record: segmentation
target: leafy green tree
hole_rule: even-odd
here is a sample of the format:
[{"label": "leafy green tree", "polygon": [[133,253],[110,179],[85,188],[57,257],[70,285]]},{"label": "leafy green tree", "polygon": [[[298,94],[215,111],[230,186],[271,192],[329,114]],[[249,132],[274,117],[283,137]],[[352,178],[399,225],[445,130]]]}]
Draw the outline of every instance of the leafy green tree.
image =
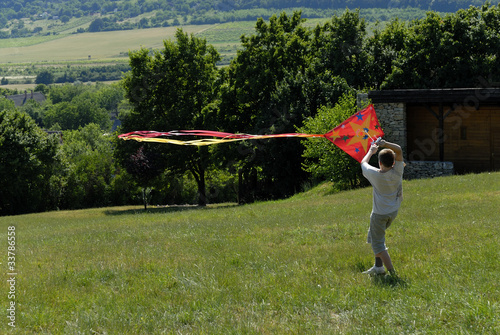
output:
[{"label": "leafy green tree", "polygon": [[[202,129],[211,128],[206,108],[217,96],[219,71],[216,64],[220,57],[214,47],[207,45],[205,40],[190,36],[179,29],[176,34],[176,41],[164,41],[164,50],[151,54],[145,48],[130,54],[131,71],[127,73],[123,81],[126,94],[133,108],[123,122],[123,131],[145,130]],[[205,173],[210,163],[207,147],[177,147],[161,145],[153,145],[154,149],[162,154],[166,169],[181,173],[187,169],[192,173],[198,185],[199,199],[199,205],[206,205]],[[138,150],[138,146],[130,142],[126,142],[120,146],[126,145],[125,151],[118,152],[122,160]]]},{"label": "leafy green tree", "polygon": [[366,35],[366,23],[360,16],[359,10],[353,11],[346,10],[341,16],[333,16],[331,20],[323,25],[319,25],[314,29],[312,43],[312,50],[315,55],[314,62],[315,71],[319,74],[329,71],[334,76],[338,76],[344,78],[351,87],[360,88],[364,88],[368,80],[368,76],[367,65],[369,56],[364,47],[364,43]]},{"label": "leafy green tree", "polygon": [[42,71],[36,76],[35,83],[38,84],[46,84],[46,85],[54,83],[54,76],[52,72],[48,70],[44,70],[46,71]]},{"label": "leafy green tree", "polygon": [[62,102],[70,102],[76,97],[86,91],[91,89],[89,86],[81,84],[65,84],[63,85],[56,85],[50,86],[50,91],[48,92],[48,96],[52,103],[55,104]]},{"label": "leafy green tree", "polygon": [[98,32],[103,30],[105,26],[105,22],[100,18],[96,18],[89,26],[88,31],[91,32]]},{"label": "leafy green tree", "polygon": [[382,29],[376,29],[373,33],[373,37],[368,39],[366,46],[366,49],[369,55],[368,65],[369,77],[366,86],[376,89],[380,89],[387,76],[391,74],[393,67],[398,56],[405,49],[405,41],[408,39],[409,31],[406,23],[398,19],[394,19]]},{"label": "leafy green tree", "polygon": [[24,105],[19,107],[19,110],[26,113],[36,122],[39,127],[43,127],[43,117],[44,111],[42,105],[38,102],[32,99],[28,99]]},{"label": "leafy green tree", "polygon": [[49,135],[37,127],[36,123],[26,114],[13,110],[3,109],[0,113],[0,215],[9,215],[47,210],[55,205],[50,197],[51,189],[50,178],[57,160],[56,154],[58,145],[57,138]]},{"label": "leafy green tree", "polygon": [[134,152],[126,162],[126,169],[128,173],[132,175],[142,188],[142,197],[145,211],[147,209],[148,201],[148,197],[151,190],[151,186],[154,179],[160,175],[163,171],[161,158],[157,152],[146,152],[142,145],[135,154]]},{"label": "leafy green tree", "polygon": [[500,25],[500,11],[498,7],[486,4],[480,7],[471,7],[453,14],[448,14],[443,17],[436,12],[429,12],[426,18],[412,22],[408,29],[402,50],[395,55],[391,72],[383,83],[381,88],[436,88],[467,87],[476,86],[481,77],[486,78],[490,81],[498,81],[500,77],[500,61],[497,56],[500,52],[500,38],[497,33]]},{"label": "leafy green tree", "polygon": [[113,152],[113,148],[109,136],[104,135],[102,130],[99,125],[91,123],[77,130],[68,130],[63,132],[63,141],[60,154],[64,163],[62,167],[63,188],[60,198],[60,207],[69,209],[106,206],[110,204],[111,185],[112,177],[114,173]]},{"label": "leafy green tree", "polygon": [[3,97],[0,97],[0,111],[8,110],[9,111],[14,111],[16,107],[14,101],[7,99]]},{"label": "leafy green tree", "polygon": [[50,128],[57,124],[64,130],[75,130],[88,124],[92,123],[99,124],[103,130],[109,130],[111,125],[110,112],[105,107],[117,107],[110,102],[114,99],[110,96],[104,96],[94,87],[79,84],[77,85],[67,85],[51,88],[49,96],[53,104],[49,104],[45,106],[46,110],[44,114],[43,121],[46,127]]},{"label": "leafy green tree", "polygon": [[[223,88],[220,105],[219,125],[228,131],[267,134],[295,131],[295,126],[301,123],[304,111],[299,108],[292,108],[295,101],[303,96],[300,82],[310,62],[310,31],[304,27],[300,12],[295,12],[292,16],[282,13],[279,17],[273,16],[266,23],[262,18],[257,21],[254,35],[242,37],[242,48],[228,70],[228,85]],[[240,188],[253,188],[253,190],[239,193],[260,196],[283,197],[294,193],[306,176],[300,168],[300,141],[270,141],[254,142],[232,146],[232,153],[224,152],[225,156],[238,162],[241,179]],[[260,190],[255,189],[255,174],[260,183]],[[281,89],[284,94],[280,94]]]},{"label": "leafy green tree", "polygon": [[[338,147],[329,141],[323,138],[311,138],[303,141],[305,148],[303,155],[306,160],[303,165],[305,170],[310,173],[317,180],[325,180],[332,181],[333,185],[336,190],[344,190],[367,184],[362,176],[360,164]],[[305,120],[304,125],[300,129],[301,132],[310,133],[318,133],[323,134],[336,127],[359,109],[357,105],[355,94],[345,94],[333,108],[324,107],[320,109],[316,116]]]}]

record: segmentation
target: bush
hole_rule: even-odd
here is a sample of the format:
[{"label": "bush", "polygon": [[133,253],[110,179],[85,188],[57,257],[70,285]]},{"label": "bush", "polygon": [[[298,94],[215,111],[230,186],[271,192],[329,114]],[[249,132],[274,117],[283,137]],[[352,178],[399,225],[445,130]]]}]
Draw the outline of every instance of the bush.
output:
[{"label": "bush", "polygon": [[[318,180],[328,180],[334,182],[334,189],[341,190],[349,189],[363,185],[366,185],[366,180],[362,176],[360,164],[331,142],[322,138],[311,138],[303,142],[305,147],[303,157],[306,159],[303,166],[306,171],[311,173],[314,178]],[[336,105],[332,108],[322,107],[314,118],[309,118],[304,122],[304,126],[299,129],[300,132],[309,133],[322,134],[326,133],[337,126],[350,116],[358,111],[355,94],[344,94]]]}]

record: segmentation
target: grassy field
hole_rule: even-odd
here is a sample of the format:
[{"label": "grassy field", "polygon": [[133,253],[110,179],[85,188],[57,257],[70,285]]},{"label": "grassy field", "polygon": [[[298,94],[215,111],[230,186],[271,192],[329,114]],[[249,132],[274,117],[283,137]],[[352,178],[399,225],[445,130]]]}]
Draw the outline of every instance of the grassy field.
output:
[{"label": "grassy field", "polygon": [[[201,209],[196,207],[172,207],[151,209],[146,212],[134,207],[109,208],[56,212],[0,218],[0,248],[2,255],[1,305],[0,334],[12,331],[9,316],[15,315],[15,333],[26,334],[354,334],[500,334],[500,264],[498,211],[500,203],[500,172],[404,182],[405,200],[397,220],[388,232],[388,247],[401,279],[395,281],[360,273],[372,265],[371,248],[365,243],[368,218],[371,207],[371,188],[332,194],[325,185],[286,200],[241,206],[226,204]],[[8,268],[8,232],[15,233],[13,268]],[[8,282],[12,270],[16,272],[15,281]],[[7,311],[12,301],[16,310]]]},{"label": "grassy field", "polygon": [[[177,27],[168,27],[164,28],[156,28],[136,30],[73,34],[67,35],[57,39],[41,40],[33,40],[30,44],[22,39],[14,39],[6,40],[0,47],[0,57],[1,63],[28,63],[74,61],[88,60],[89,54],[92,61],[101,60],[107,61],[123,58],[128,59],[127,51],[139,49],[142,46],[149,48],[157,49],[163,47],[163,40],[172,38],[177,30]],[[187,26],[183,27],[185,32],[197,34],[211,27],[208,25],[200,25],[198,26]]]},{"label": "grassy field", "polygon": [[[214,45],[224,57],[235,55],[240,43],[241,34],[249,35],[254,33],[255,21],[244,21],[207,25],[188,25],[180,27],[171,27],[91,33],[74,34],[62,32],[58,35],[42,36],[13,39],[0,39],[0,65],[9,65],[47,63],[52,64],[87,61],[90,54],[92,62],[99,61],[103,62],[114,61],[128,61],[128,52],[143,47],[155,49],[163,49],[163,40],[173,39],[178,28],[182,28],[185,32],[192,33],[198,37],[206,39],[208,43]],[[312,19],[307,21],[307,26],[314,26],[329,19]]]}]

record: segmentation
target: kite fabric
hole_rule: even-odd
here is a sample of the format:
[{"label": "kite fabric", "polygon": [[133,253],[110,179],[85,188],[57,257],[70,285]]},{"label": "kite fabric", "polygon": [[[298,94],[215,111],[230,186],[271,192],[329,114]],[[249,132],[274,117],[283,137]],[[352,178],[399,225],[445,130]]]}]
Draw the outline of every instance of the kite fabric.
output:
[{"label": "kite fabric", "polygon": [[[290,133],[262,135],[240,134],[203,130],[176,130],[167,132],[145,131],[136,131],[119,135],[118,137],[125,140],[135,140],[141,142],[154,142],[181,145],[188,145],[201,146],[247,140],[251,140],[275,138],[296,137],[308,138],[323,137],[329,140],[347,153],[359,162],[363,159],[370,145],[378,138],[384,135],[383,131],[378,121],[373,104],[369,106],[353,115],[333,129],[325,134]],[[212,137],[186,141],[169,138],[175,136],[184,136],[182,135]]]}]

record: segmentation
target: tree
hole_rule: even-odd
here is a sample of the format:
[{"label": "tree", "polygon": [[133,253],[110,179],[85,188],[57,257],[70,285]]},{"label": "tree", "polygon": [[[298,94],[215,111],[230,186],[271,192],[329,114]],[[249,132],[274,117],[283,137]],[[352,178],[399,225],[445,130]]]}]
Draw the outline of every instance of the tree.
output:
[{"label": "tree", "polygon": [[500,10],[498,6],[492,6],[486,4],[480,7],[471,7],[443,17],[434,12],[429,12],[425,18],[411,23],[406,34],[403,46],[400,51],[395,54],[392,64],[392,70],[381,85],[383,89],[406,88],[438,88],[471,87],[478,85],[479,78],[488,78],[488,81],[494,82],[500,80],[500,61],[497,55],[500,53],[500,38],[497,33],[500,26]]},{"label": "tree", "polygon": [[398,19],[394,19],[381,30],[377,29],[374,32],[373,37],[368,40],[366,45],[366,49],[369,55],[368,65],[369,71],[369,78],[366,86],[379,89],[391,72],[395,61],[397,57],[405,48],[405,41],[408,37],[409,33],[406,23]]},{"label": "tree", "polygon": [[[362,176],[360,164],[331,142],[323,138],[312,138],[307,140],[303,141],[305,148],[303,155],[306,160],[304,164],[304,169],[312,175],[317,180],[328,180],[334,182],[334,188],[338,190],[348,189],[367,184]],[[322,107],[315,117],[307,119],[299,131],[307,133],[318,133],[323,134],[336,127],[359,109],[357,105],[356,96],[353,94],[345,94],[333,108]]]},{"label": "tree", "polygon": [[148,189],[151,185],[152,181],[163,172],[160,155],[154,151],[150,152],[146,152],[143,145],[137,151],[131,155],[129,160],[126,161],[126,168],[128,173],[131,174],[141,187],[142,189],[142,196],[145,211],[147,209],[148,201]]},{"label": "tree", "polygon": [[[116,98],[108,99],[104,98],[100,92],[98,87],[88,86],[80,84],[76,85],[66,85],[51,87],[49,97],[52,103],[47,105],[43,120],[45,126],[49,128],[57,124],[64,130],[75,130],[88,124],[93,123],[100,125],[103,130],[109,130],[111,125],[110,114],[113,110],[107,110],[106,107],[116,107],[112,102]],[[107,90],[107,86],[102,89]]]},{"label": "tree", "polygon": [[[205,40],[190,36],[179,29],[176,33],[176,42],[164,41],[164,50],[152,54],[145,48],[130,54],[131,71],[127,73],[123,81],[127,97],[133,108],[123,122],[123,132],[142,129],[155,130],[190,129],[199,129],[210,128],[207,106],[217,98],[219,69],[215,66],[220,57],[214,47],[207,45]],[[153,148],[162,154],[165,163],[164,167],[180,173],[188,169],[193,175],[198,185],[199,199],[199,205],[206,205],[205,176],[206,170],[210,163],[207,147],[176,147],[161,145]],[[128,152],[121,152],[122,160],[138,150],[138,146],[127,142]]]},{"label": "tree", "polygon": [[351,87],[360,88],[364,88],[368,80],[367,63],[368,65],[368,55],[364,47],[364,43],[366,34],[366,25],[364,19],[360,19],[359,10],[353,11],[346,10],[341,16],[333,16],[330,22],[325,23],[322,27],[319,25],[314,29],[312,43],[312,49],[315,54],[314,65],[318,74],[328,71],[334,76],[338,76],[344,78]]},{"label": "tree", "polygon": [[54,83],[54,76],[51,71],[45,70],[43,71],[42,71],[36,76],[35,83],[38,84],[46,84],[46,85]]},{"label": "tree", "polygon": [[103,19],[99,18],[96,18],[89,26],[88,31],[91,32],[98,32],[104,29],[105,25],[105,23]]},{"label": "tree", "polygon": [[[242,37],[242,50],[238,51],[237,57],[231,64],[228,71],[228,85],[224,87],[221,99],[219,123],[228,131],[264,134],[264,133],[295,132],[295,126],[301,124],[304,111],[293,107],[297,100],[302,99],[304,95],[298,79],[306,70],[310,61],[310,31],[304,27],[300,12],[296,12],[290,17],[284,12],[278,17],[273,15],[267,23],[262,19],[258,20],[255,27],[256,34]],[[240,188],[247,188],[245,194],[279,198],[294,194],[306,177],[301,168],[300,145],[299,141],[275,141],[262,141],[230,146],[232,153],[225,152],[226,157],[238,161],[241,179]],[[251,197],[245,201],[252,201]]]},{"label": "tree", "polygon": [[91,123],[77,130],[68,130],[63,132],[63,142],[61,146],[59,154],[63,162],[62,169],[59,173],[61,179],[61,186],[59,206],[63,208],[83,208],[90,207],[105,206],[110,204],[111,183],[114,172],[113,155],[113,148],[109,136],[105,136],[99,125]]},{"label": "tree", "polygon": [[58,143],[56,138],[42,131],[28,115],[14,110],[2,110],[0,114],[0,215],[9,215],[47,210],[54,207],[53,199],[49,196],[51,192],[51,177],[54,166],[57,162],[56,152]]}]

